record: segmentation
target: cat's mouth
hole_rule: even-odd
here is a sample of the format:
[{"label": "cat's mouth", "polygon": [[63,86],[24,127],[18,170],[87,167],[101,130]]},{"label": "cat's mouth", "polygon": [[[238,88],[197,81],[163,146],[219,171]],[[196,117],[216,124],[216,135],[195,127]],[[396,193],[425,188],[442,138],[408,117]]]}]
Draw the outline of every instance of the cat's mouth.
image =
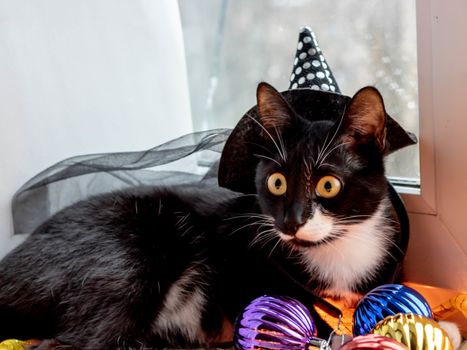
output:
[{"label": "cat's mouth", "polygon": [[291,245],[301,248],[306,248],[315,247],[319,245],[321,244],[318,242],[313,242],[305,240],[303,240],[295,237],[288,241]]},{"label": "cat's mouth", "polygon": [[319,240],[313,241],[312,241],[301,239],[295,236],[288,236],[284,234],[281,235],[281,236],[283,240],[284,240],[293,247],[299,249],[316,247],[323,246],[332,242],[339,238],[339,236],[335,235],[331,235]]}]

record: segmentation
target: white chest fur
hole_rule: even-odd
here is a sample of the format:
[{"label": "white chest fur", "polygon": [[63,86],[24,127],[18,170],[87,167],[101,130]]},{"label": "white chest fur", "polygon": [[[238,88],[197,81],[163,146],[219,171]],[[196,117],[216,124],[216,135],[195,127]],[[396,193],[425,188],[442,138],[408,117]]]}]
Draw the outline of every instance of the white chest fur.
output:
[{"label": "white chest fur", "polygon": [[381,203],[374,215],[362,222],[349,225],[340,225],[339,229],[346,230],[344,234],[338,238],[325,244],[314,247],[308,248],[302,252],[302,260],[311,275],[329,283],[329,288],[323,293],[338,298],[354,298],[355,294],[352,290],[357,283],[373,277],[378,273],[378,266],[387,255],[391,244],[392,228],[388,223],[384,213],[387,207],[388,203]]}]

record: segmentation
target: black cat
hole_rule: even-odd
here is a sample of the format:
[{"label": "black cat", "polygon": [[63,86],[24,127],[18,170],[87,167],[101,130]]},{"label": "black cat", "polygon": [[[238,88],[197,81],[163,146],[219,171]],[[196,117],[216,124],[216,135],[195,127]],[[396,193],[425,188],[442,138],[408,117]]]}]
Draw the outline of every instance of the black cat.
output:
[{"label": "black cat", "polygon": [[338,122],[321,121],[311,122],[298,116],[277,90],[262,82],[257,89],[258,135],[256,156],[260,158],[255,177],[256,194],[242,195],[216,187],[184,186],[169,188],[138,188],[97,196],[64,209],[38,228],[27,240],[0,262],[0,338],[30,338],[49,339],[38,345],[36,349],[52,349],[63,345],[73,349],[143,349],[182,346],[211,346],[232,337],[232,325],[241,309],[255,297],[267,293],[295,296],[307,302],[314,302],[313,293],[351,301],[375,286],[392,280],[396,268],[403,255],[397,243],[395,219],[391,209],[383,161],[386,130],[386,115],[382,98],[376,89],[368,87],[356,93]]}]

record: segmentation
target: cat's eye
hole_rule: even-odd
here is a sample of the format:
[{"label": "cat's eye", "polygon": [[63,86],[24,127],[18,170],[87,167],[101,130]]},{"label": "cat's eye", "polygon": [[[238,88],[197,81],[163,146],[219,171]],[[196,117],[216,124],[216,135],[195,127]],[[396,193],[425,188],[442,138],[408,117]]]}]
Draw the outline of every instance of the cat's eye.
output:
[{"label": "cat's eye", "polygon": [[339,194],[341,190],[342,186],[341,181],[336,177],[329,175],[321,178],[318,182],[315,189],[316,193],[319,197],[326,198],[332,198]]},{"label": "cat's eye", "polygon": [[285,194],[287,190],[287,184],[285,176],[282,174],[277,172],[270,175],[267,180],[267,187],[270,193],[277,196],[280,196]]}]

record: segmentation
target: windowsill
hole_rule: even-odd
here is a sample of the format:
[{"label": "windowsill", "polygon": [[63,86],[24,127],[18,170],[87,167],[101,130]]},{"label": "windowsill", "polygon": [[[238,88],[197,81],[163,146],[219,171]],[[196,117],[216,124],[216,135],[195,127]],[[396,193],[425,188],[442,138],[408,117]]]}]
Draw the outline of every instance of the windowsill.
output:
[{"label": "windowsill", "polygon": [[394,177],[388,177],[391,183],[399,194],[404,194],[420,196],[421,194],[420,183],[419,179],[413,179]]}]

